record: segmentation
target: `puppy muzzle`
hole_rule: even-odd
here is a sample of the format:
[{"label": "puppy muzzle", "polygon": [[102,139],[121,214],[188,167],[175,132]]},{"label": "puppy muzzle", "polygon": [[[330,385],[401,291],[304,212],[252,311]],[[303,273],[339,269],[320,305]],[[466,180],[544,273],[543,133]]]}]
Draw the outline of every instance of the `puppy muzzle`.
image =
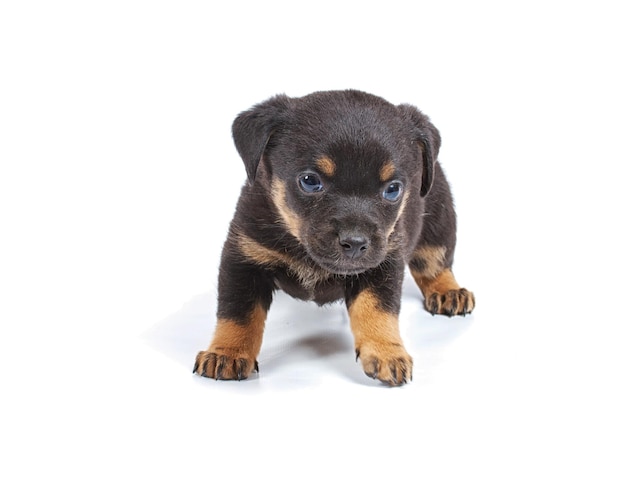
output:
[{"label": "puppy muzzle", "polygon": [[385,258],[387,245],[384,235],[372,221],[365,217],[351,216],[350,218],[342,219],[333,218],[325,224],[318,225],[311,231],[307,232],[305,245],[310,256],[314,261],[327,270],[337,274],[357,274],[379,265]]}]

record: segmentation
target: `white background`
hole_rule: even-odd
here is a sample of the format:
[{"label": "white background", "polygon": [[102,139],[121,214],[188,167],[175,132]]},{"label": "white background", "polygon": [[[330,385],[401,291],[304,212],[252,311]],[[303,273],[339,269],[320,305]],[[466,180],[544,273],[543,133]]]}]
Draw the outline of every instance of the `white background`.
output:
[{"label": "white background", "polygon": [[[0,387],[0,484],[127,485],[257,484],[286,485],[552,485],[626,485],[624,222],[625,109],[624,14],[617,2],[294,2],[123,2],[3,2],[0,8]],[[219,383],[191,375],[195,353],[208,345],[214,321],[217,268],[221,246],[245,172],[231,141],[230,124],[237,113],[278,92],[298,97],[314,90],[356,88],[420,107],[440,129],[444,140],[440,156],[456,196],[459,230],[455,270],[460,283],[476,292],[477,308],[471,317],[450,319],[426,314],[418,288],[406,280],[401,320],[402,334],[415,362],[413,383],[390,390],[365,377],[354,357],[345,310],[341,304],[321,308],[278,295],[268,320],[258,375],[243,383]]]}]

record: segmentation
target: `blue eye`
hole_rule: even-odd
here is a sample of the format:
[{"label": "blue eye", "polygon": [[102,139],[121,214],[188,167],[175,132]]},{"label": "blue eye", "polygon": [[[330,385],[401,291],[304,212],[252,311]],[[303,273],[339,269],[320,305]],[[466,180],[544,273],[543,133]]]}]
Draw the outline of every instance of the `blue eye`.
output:
[{"label": "blue eye", "polygon": [[392,181],[385,187],[382,193],[384,199],[391,202],[395,202],[399,200],[402,193],[402,183],[398,181]]},{"label": "blue eye", "polygon": [[298,179],[299,184],[302,190],[307,193],[314,193],[322,191],[323,185],[318,175],[314,173],[305,173],[300,175]]}]

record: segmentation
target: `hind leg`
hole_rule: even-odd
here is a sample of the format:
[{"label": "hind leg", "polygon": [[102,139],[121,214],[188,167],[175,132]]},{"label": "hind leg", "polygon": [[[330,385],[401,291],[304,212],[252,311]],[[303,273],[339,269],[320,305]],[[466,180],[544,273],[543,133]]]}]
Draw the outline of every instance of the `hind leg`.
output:
[{"label": "hind leg", "polygon": [[432,314],[443,314],[449,316],[470,314],[475,307],[475,299],[473,293],[459,286],[453,274],[449,263],[453,258],[444,246],[423,245],[417,247],[409,264],[411,274],[424,296],[424,307]]}]

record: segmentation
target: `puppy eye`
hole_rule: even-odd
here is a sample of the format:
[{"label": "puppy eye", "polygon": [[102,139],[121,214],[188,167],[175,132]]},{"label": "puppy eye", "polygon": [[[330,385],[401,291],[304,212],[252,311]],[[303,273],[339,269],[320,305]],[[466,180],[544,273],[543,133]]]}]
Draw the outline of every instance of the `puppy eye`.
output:
[{"label": "puppy eye", "polygon": [[392,181],[385,187],[382,193],[384,199],[391,202],[395,202],[399,200],[402,193],[402,183],[398,181]]},{"label": "puppy eye", "polygon": [[319,192],[323,189],[323,185],[318,175],[314,173],[305,173],[300,175],[298,179],[299,184],[303,191],[307,193],[314,193]]}]

